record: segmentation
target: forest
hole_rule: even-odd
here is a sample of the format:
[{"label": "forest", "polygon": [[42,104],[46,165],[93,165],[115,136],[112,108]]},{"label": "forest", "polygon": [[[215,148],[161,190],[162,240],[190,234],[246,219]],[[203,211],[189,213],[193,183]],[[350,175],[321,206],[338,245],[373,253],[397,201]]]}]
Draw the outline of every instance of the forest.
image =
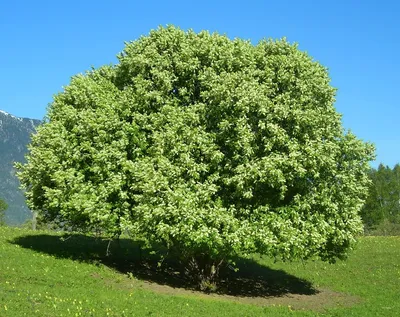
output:
[{"label": "forest", "polygon": [[384,235],[399,235],[400,231],[400,165],[396,164],[393,168],[381,164],[376,168],[372,168],[369,172],[369,176],[371,180],[368,197],[362,210],[361,211],[361,215],[363,220],[365,233],[369,234]]}]

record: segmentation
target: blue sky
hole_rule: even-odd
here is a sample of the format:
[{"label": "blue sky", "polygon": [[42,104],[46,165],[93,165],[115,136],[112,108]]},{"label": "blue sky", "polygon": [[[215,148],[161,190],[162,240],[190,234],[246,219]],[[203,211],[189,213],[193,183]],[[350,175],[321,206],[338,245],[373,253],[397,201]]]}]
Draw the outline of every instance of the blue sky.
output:
[{"label": "blue sky", "polygon": [[329,69],[333,87],[338,88],[336,107],[343,116],[344,127],[351,130],[360,138],[374,143],[377,148],[377,161],[391,166],[400,161],[400,129],[398,124],[400,113],[398,93],[400,89],[400,63],[399,59],[400,41],[400,3],[395,1],[236,1],[99,1],[0,1],[0,109],[18,116],[41,119],[45,115],[47,106],[52,100],[52,96],[68,84],[71,76],[94,67],[116,62],[116,55],[123,49],[124,41],[134,40],[160,25],[172,24],[187,29],[216,31],[232,38],[238,37],[251,40],[254,44],[263,38],[286,38],[291,42],[299,42],[299,48],[308,52],[311,56]]}]

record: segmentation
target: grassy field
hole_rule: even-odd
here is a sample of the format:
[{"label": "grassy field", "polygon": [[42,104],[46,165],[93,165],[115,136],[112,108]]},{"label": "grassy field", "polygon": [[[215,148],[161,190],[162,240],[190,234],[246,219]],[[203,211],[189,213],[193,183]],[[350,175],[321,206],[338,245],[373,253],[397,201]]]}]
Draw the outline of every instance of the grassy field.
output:
[{"label": "grassy field", "polygon": [[35,232],[12,228],[0,227],[0,316],[234,316],[400,316],[400,237],[363,237],[348,260],[332,265],[318,261],[287,263],[274,263],[270,260],[258,257],[239,261],[240,271],[226,276],[219,294],[209,295],[189,290],[174,274],[173,270],[157,271],[152,265],[152,256],[139,251],[138,244],[124,239],[120,245],[112,244],[112,256],[105,257],[107,241],[79,235],[65,236],[39,231]]}]

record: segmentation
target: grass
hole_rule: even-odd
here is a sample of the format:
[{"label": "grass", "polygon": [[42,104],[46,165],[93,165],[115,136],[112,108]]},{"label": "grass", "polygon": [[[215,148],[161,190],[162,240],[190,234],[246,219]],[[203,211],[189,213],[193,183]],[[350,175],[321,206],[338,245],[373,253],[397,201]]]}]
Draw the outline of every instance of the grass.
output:
[{"label": "grass", "polygon": [[64,238],[59,234],[40,231],[34,232],[14,228],[0,227],[0,316],[289,316],[397,316],[400,309],[400,237],[361,237],[357,248],[348,260],[331,265],[319,261],[284,263],[275,263],[269,259],[255,256],[252,260],[239,260],[240,272],[226,275],[219,294],[209,295],[193,291],[174,273],[173,268],[157,269],[152,255],[139,253],[139,244],[123,239],[120,246],[112,245],[110,257],[105,256],[107,241],[79,235]]}]

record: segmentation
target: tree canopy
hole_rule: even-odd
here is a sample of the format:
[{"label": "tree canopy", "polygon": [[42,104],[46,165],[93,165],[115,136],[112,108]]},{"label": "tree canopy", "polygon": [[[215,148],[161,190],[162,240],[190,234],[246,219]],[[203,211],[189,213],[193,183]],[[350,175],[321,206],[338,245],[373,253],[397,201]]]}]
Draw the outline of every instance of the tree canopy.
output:
[{"label": "tree canopy", "polygon": [[373,148],[342,128],[341,117],[334,108],[335,94],[326,68],[285,40],[262,40],[256,45],[241,39],[232,40],[216,33],[186,31],[171,26],[155,30],[135,41],[127,43],[116,65],[101,67],[73,77],[69,85],[53,99],[44,123],[33,138],[26,165],[19,165],[19,176],[25,188],[29,206],[47,219],[75,228],[90,230],[100,228],[112,236],[128,231],[154,242],[160,242],[197,263],[212,263],[210,271],[222,260],[237,254],[256,252],[285,259],[319,257],[325,260],[333,260],[344,256],[363,226],[359,214],[367,193],[369,161],[373,158]]}]

